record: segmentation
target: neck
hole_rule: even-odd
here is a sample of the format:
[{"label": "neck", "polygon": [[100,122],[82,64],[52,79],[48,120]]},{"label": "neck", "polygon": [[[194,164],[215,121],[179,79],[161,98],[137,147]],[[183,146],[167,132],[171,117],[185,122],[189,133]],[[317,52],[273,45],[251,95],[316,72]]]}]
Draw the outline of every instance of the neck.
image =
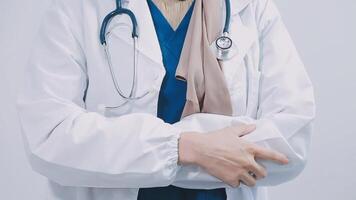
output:
[{"label": "neck", "polygon": [[166,18],[172,27],[172,28],[176,29],[177,27],[180,23],[194,0],[152,0],[157,6],[161,11]]}]

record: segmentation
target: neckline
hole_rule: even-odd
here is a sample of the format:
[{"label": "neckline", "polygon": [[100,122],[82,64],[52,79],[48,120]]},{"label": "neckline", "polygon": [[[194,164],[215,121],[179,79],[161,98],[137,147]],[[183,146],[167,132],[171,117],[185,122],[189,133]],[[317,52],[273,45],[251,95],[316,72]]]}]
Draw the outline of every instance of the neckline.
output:
[{"label": "neckline", "polygon": [[155,3],[151,0],[147,0],[147,1],[152,9],[156,10],[154,11],[160,16],[158,17],[162,19],[162,21],[167,28],[169,28],[170,32],[176,33],[180,31],[183,27],[188,19],[186,18],[190,18],[192,14],[193,9],[195,4],[195,0],[192,3],[182,19],[179,23],[176,29],[174,29],[167,19]]}]

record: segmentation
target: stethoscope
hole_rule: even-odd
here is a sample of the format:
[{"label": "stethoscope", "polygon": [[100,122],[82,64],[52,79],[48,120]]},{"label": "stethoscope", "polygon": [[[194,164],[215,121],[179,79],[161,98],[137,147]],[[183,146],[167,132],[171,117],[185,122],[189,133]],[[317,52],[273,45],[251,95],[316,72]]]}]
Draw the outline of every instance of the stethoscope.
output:
[{"label": "stethoscope", "polygon": [[[116,90],[119,95],[126,101],[119,106],[107,107],[104,108],[118,108],[131,101],[140,99],[149,94],[151,92],[147,92],[141,95],[136,95],[137,81],[137,59],[136,50],[137,40],[139,36],[138,33],[138,25],[137,20],[134,13],[130,10],[122,6],[122,0],[116,0],[116,9],[108,14],[104,19],[101,26],[100,33],[100,41],[103,46],[110,71],[112,80]],[[134,53],[133,60],[133,77],[130,91],[128,95],[124,94],[120,87],[115,74],[111,57],[109,45],[108,40],[111,35],[112,31],[111,30],[107,30],[112,19],[119,15],[127,15],[130,19],[132,26],[132,31],[131,35],[133,42],[134,47],[133,48]],[[231,16],[231,4],[230,0],[225,0],[226,16],[222,35],[217,38],[211,45],[211,49],[214,53],[219,61],[223,61],[231,59],[237,52],[236,46],[232,40],[229,36]]]}]

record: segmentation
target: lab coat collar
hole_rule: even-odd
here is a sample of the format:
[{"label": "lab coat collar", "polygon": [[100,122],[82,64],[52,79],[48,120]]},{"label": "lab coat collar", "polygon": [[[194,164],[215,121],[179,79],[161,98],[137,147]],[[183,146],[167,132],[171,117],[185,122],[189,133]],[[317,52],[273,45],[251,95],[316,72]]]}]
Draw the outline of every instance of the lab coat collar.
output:
[{"label": "lab coat collar", "polygon": [[238,14],[240,12],[245,8],[246,8],[247,4],[248,6],[250,2],[251,3],[252,0],[231,0],[231,6],[232,10],[231,8],[232,15]]},{"label": "lab coat collar", "polygon": [[[243,10],[252,0],[231,0],[232,14],[236,14]],[[130,3],[134,2],[143,1],[141,0],[123,0],[123,2],[132,2]]]}]

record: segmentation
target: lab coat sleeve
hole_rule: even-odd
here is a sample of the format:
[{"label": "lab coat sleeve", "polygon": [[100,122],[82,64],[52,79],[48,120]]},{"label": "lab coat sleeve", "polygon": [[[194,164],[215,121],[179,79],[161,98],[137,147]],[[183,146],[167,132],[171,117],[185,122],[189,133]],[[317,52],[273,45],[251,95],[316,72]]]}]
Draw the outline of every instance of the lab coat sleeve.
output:
[{"label": "lab coat sleeve", "polygon": [[79,25],[67,15],[64,5],[59,1],[55,1],[45,18],[24,76],[24,83],[17,100],[17,105],[26,151],[32,167],[35,171],[64,186],[119,188],[133,188],[163,186],[169,185],[174,179],[179,166],[177,165],[178,155],[178,141],[180,130],[168,124],[149,114],[131,114],[115,118],[106,118],[98,113],[88,112],[85,108],[84,99],[88,81],[86,73],[84,54],[73,26]]},{"label": "lab coat sleeve", "polygon": [[[261,53],[260,64],[261,74],[258,109],[256,118],[248,116],[230,117],[220,115],[204,114],[196,114],[188,117],[174,125],[186,131],[198,131],[203,132],[217,129],[232,125],[238,125],[243,123],[250,124],[256,124],[257,128],[254,132],[244,137],[247,140],[262,146],[268,148],[278,151],[286,155],[290,161],[288,165],[281,165],[266,161],[258,160],[259,163],[265,166],[268,172],[267,177],[257,182],[257,186],[267,186],[280,184],[295,178],[305,167],[312,129],[312,124],[315,114],[315,109],[313,89],[312,84],[308,76],[291,39],[281,19],[278,11],[273,1],[269,0],[261,0],[259,7],[261,11],[258,21],[260,36],[260,43]],[[207,189],[224,187],[223,183],[215,178],[208,175],[202,169],[192,166],[181,168],[176,178],[174,185],[191,188],[200,188]]]}]

